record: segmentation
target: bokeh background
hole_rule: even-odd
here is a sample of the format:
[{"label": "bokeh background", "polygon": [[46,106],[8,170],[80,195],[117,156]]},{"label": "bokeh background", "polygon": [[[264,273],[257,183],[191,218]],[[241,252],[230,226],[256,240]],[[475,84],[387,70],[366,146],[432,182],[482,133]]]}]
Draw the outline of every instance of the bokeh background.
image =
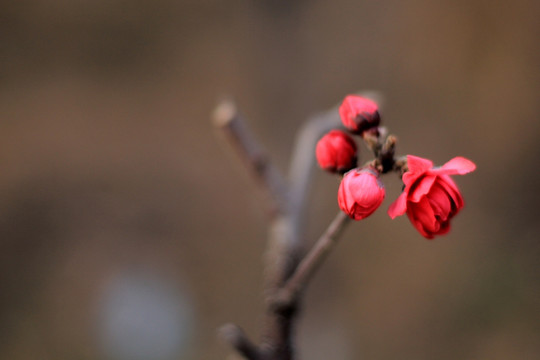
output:
[{"label": "bokeh background", "polygon": [[[346,230],[340,245],[324,265],[307,292],[298,332],[299,355],[305,359],[530,359],[540,356],[540,225],[538,214],[540,174],[538,163],[540,153],[539,2],[532,0],[499,1],[467,0],[451,1],[209,0],[25,0],[0,2],[0,359],[233,359],[232,351],[217,339],[215,329],[225,322],[237,322],[256,339],[263,319],[261,258],[265,247],[266,223],[261,195],[211,125],[210,114],[218,99],[233,95],[251,127],[278,167],[286,170],[296,131],[311,114],[333,107],[348,93],[370,88],[384,94],[383,122],[399,137],[398,152],[428,157],[440,164],[457,155],[467,156],[478,164],[477,172],[456,179],[466,197],[466,209],[454,220],[452,233],[429,243],[403,218],[391,221],[384,211],[402,188],[396,175],[386,176],[387,197],[380,212]],[[316,239],[336,213],[337,178],[317,170],[311,197],[307,239]],[[362,161],[369,160],[364,147]]]}]

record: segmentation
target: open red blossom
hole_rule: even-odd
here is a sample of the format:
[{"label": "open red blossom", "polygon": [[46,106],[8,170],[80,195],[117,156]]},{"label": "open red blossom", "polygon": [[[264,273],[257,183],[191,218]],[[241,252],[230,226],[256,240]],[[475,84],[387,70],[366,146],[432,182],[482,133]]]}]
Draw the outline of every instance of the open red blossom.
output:
[{"label": "open red blossom", "polygon": [[379,174],[374,168],[365,168],[361,169],[353,169],[345,174],[341,182],[338,192],[338,203],[340,208],[354,220],[360,220],[365,218],[372,214],[381,204],[385,196],[385,190],[383,185],[379,178]]},{"label": "open red blossom", "polygon": [[378,105],[372,100],[356,95],[347,95],[345,98],[339,108],[339,112],[342,122],[347,129],[356,134],[361,134],[367,130],[378,126],[380,122],[380,116],[378,110]]},{"label": "open red blossom", "polygon": [[339,130],[332,130],[322,137],[316,145],[316,157],[320,167],[327,171],[334,172],[343,173],[348,171],[355,167],[357,162],[357,149],[356,144],[352,138],[344,132]]},{"label": "open red blossom", "polygon": [[463,198],[458,188],[449,175],[462,175],[473,171],[477,168],[473,162],[462,157],[455,157],[442,166],[434,168],[431,160],[409,155],[407,157],[408,171],[404,173],[403,178],[405,186],[404,191],[390,207],[388,213],[392,219],[406,213],[411,222],[422,235],[429,239],[433,239],[435,235],[441,235],[447,233],[450,228],[450,221],[461,209],[464,205]]}]

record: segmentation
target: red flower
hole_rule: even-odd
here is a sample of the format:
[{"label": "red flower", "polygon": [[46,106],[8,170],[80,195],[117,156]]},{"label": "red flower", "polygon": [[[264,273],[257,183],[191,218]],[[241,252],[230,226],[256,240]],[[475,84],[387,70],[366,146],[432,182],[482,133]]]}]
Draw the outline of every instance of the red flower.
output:
[{"label": "red flower", "polygon": [[332,130],[319,140],[316,146],[316,157],[320,167],[327,171],[343,173],[350,170],[356,166],[357,158],[357,149],[356,144],[352,138],[341,130]]},{"label": "red flower", "polygon": [[339,112],[342,122],[347,129],[354,133],[361,134],[366,130],[378,126],[380,122],[380,118],[378,110],[378,105],[372,100],[362,97],[354,95],[347,95],[339,108]]},{"label": "red flower", "polygon": [[433,168],[433,163],[429,160],[414,156],[407,155],[408,170],[403,176],[403,181],[405,185],[404,191],[390,207],[388,213],[392,219],[406,213],[414,226],[423,236],[429,239],[433,239],[435,235],[441,235],[447,233],[450,228],[450,221],[460,210],[464,204],[460,191],[449,175],[457,174],[462,175],[475,170],[476,166],[473,162],[462,157],[455,157],[441,167]]},{"label": "red flower", "polygon": [[372,168],[365,168],[361,169],[355,169],[347,172],[341,182],[338,192],[338,203],[340,208],[354,220],[360,220],[365,218],[372,214],[381,204],[385,196],[385,190],[383,185],[379,178],[378,172]]}]

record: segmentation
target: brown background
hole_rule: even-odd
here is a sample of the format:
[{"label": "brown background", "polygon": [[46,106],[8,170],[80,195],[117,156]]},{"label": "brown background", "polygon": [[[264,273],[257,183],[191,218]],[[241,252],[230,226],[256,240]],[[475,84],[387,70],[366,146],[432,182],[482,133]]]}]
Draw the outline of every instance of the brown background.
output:
[{"label": "brown background", "polygon": [[[261,263],[266,227],[261,197],[211,126],[209,117],[220,96],[234,95],[251,127],[279,167],[286,170],[295,132],[309,115],[337,104],[347,94],[364,88],[384,93],[383,121],[399,138],[398,153],[425,156],[440,164],[459,154],[477,162],[477,172],[457,179],[467,203],[449,235],[428,243],[402,218],[391,221],[384,211],[401,190],[396,176],[384,177],[388,196],[379,212],[350,228],[309,289],[297,340],[302,359],[532,359],[540,353],[539,291],[540,227],[538,216],[540,173],[538,169],[539,141],[539,2],[531,0],[502,1],[462,0],[309,1],[125,0],[0,1],[0,359],[107,359],[100,341],[99,304],[108,280],[133,268],[155,274],[183,292],[192,321],[184,324],[188,335],[173,359],[225,359],[231,350],[216,339],[215,329],[227,320],[239,323],[255,338],[262,322]],[[316,238],[335,214],[338,179],[317,171],[311,201],[309,238]]]}]

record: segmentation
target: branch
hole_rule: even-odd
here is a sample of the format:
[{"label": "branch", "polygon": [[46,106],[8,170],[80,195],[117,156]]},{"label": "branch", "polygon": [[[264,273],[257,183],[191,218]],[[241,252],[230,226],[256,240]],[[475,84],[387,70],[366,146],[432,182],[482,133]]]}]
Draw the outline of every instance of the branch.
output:
[{"label": "branch", "polygon": [[341,123],[337,106],[330,110],[311,117],[301,128],[296,139],[290,164],[289,175],[290,173],[290,212],[292,231],[294,239],[298,244],[301,240],[300,238],[303,231],[303,224],[305,219],[308,195],[311,189],[312,178],[315,167],[315,148],[318,141],[324,134],[332,129],[341,127]]},{"label": "branch", "polygon": [[[297,262],[297,252],[294,241],[289,213],[289,192],[284,180],[277,170],[270,164],[261,148],[243,122],[234,104],[230,101],[222,101],[216,108],[213,115],[214,124],[220,129],[241,159],[255,181],[266,192],[270,209],[271,221],[269,237],[265,259],[265,282],[264,286],[266,298],[272,299],[296,266]],[[239,328],[229,326],[225,328],[227,334],[231,334],[227,338],[239,352],[249,359],[253,359],[263,357],[267,359],[289,359],[292,353],[290,333],[293,315],[283,317],[269,310],[266,317],[261,347],[245,346],[249,343]]]},{"label": "branch", "polygon": [[213,114],[213,120],[216,127],[222,131],[228,141],[234,148],[255,181],[267,194],[267,200],[269,204],[269,210],[271,215],[278,213],[284,214],[287,209],[287,197],[288,189],[283,177],[280,173],[270,162],[268,158],[252,134],[246,126],[235,105],[232,101],[222,101],[216,107]]},{"label": "branch", "polygon": [[[265,274],[264,290],[268,308],[263,331],[261,344],[256,346],[249,341],[238,326],[228,325],[221,330],[222,335],[245,357],[250,360],[290,360],[294,358],[292,336],[301,291],[337,241],[338,237],[348,218],[345,214],[340,212],[308,254],[300,261],[304,217],[306,213],[307,199],[312,181],[315,164],[314,150],[317,142],[325,132],[340,126],[340,120],[337,107],[311,118],[299,132],[290,165],[290,189],[280,174],[269,162],[265,154],[243,122],[234,104],[229,101],[223,101],[216,108],[213,116],[215,125],[219,128],[233,146],[254,179],[268,195],[268,200],[271,213],[271,222],[264,270]],[[378,93],[362,93],[368,97],[378,97]]]},{"label": "branch", "polygon": [[218,331],[219,333],[219,337],[229,343],[241,354],[248,360],[258,360],[261,356],[257,348],[246,336],[241,328],[234,324],[226,324],[221,327]]},{"label": "branch", "polygon": [[276,306],[280,308],[288,307],[296,303],[301,292],[307,285],[308,282],[327,256],[337,243],[339,236],[348,222],[349,218],[344,212],[340,211],[336,216],[323,235],[318,240],[312,248],[301,261],[293,273],[277,295],[276,302]]}]

